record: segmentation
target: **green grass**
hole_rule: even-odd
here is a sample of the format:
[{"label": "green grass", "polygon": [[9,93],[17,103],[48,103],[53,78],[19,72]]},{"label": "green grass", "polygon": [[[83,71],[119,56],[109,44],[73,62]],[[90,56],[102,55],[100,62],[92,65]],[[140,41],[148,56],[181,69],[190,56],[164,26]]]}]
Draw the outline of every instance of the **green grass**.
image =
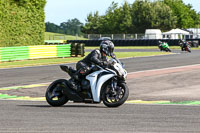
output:
[{"label": "green grass", "polygon": [[3,62],[0,64],[0,68],[11,68],[16,67],[31,66],[36,66],[43,65],[56,64],[67,63],[71,63],[79,61],[82,58],[78,57],[70,57],[66,58],[58,58],[42,59],[27,60],[19,61],[7,62]]},{"label": "green grass", "polygon": [[[0,64],[0,68],[11,68],[16,67],[33,66],[45,65],[54,64],[70,63],[74,63],[82,59],[84,57],[70,57],[66,58],[57,58],[43,59],[27,60],[20,61],[6,62],[1,62]],[[147,56],[162,55],[169,54],[171,53],[163,52],[115,52],[115,53],[117,57],[117,58],[121,58],[136,57]],[[88,53],[87,51],[85,55],[89,54]]]},{"label": "green grass", "polygon": [[81,37],[77,37],[76,39],[76,36],[62,34],[49,32],[45,32],[45,40],[77,40],[75,39],[80,40],[86,40],[88,39]]}]

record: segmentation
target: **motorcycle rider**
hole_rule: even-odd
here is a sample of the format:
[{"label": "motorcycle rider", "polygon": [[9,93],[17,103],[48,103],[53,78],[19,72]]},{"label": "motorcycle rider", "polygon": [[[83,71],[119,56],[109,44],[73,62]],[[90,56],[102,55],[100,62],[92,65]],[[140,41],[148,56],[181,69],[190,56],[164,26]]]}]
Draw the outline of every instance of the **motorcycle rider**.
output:
[{"label": "motorcycle rider", "polygon": [[164,44],[164,42],[160,41],[158,41],[159,45],[158,45],[161,50]]},{"label": "motorcycle rider", "polygon": [[80,79],[89,74],[91,70],[91,66],[94,65],[98,65],[104,68],[108,67],[109,63],[108,62],[107,56],[115,57],[114,52],[113,54],[114,49],[114,45],[112,41],[108,40],[107,40],[100,42],[100,49],[96,49],[94,50],[83,59],[78,62],[77,61],[76,68],[76,72],[72,75],[71,82],[72,88],[78,91],[81,89],[77,88],[76,82],[79,81],[80,81]]},{"label": "motorcycle rider", "polygon": [[186,41],[182,40],[179,40],[179,44],[181,48],[182,51],[184,51],[184,48],[188,46],[187,45]]},{"label": "motorcycle rider", "polygon": [[169,46],[167,42],[158,41],[159,45],[158,46],[160,50],[160,51],[164,51],[163,50],[167,52],[171,52],[171,49],[170,51]]},{"label": "motorcycle rider", "polygon": [[191,46],[191,42],[188,42],[184,40],[179,40],[179,44],[181,48],[182,52],[183,51],[187,48],[185,47]]}]

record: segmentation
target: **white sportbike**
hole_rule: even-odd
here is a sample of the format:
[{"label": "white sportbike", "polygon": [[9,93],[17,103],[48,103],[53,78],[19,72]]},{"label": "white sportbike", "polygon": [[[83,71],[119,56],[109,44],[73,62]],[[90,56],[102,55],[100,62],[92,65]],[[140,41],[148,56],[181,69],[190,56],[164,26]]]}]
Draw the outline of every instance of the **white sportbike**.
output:
[{"label": "white sportbike", "polygon": [[[79,87],[81,91],[77,91],[71,88],[70,80],[63,79],[59,79],[50,84],[46,92],[46,99],[48,103],[52,106],[61,106],[65,104],[69,101],[87,103],[101,103],[101,101],[108,107],[117,107],[123,104],[127,99],[129,94],[129,90],[127,86],[125,81],[127,76],[127,72],[124,68],[124,66],[118,59],[114,58],[110,58],[109,62],[110,66],[109,68],[103,68],[97,65],[92,66],[91,71],[91,72],[79,81],[77,82],[77,86]],[[61,69],[66,72],[70,75],[76,70],[73,70],[69,71],[69,67],[64,65],[60,65]]]}]

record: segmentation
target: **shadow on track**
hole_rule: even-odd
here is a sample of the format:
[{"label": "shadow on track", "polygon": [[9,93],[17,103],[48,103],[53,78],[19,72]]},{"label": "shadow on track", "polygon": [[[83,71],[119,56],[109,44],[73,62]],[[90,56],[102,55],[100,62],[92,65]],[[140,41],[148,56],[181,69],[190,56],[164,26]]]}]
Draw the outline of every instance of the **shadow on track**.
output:
[{"label": "shadow on track", "polygon": [[108,108],[104,106],[99,106],[85,105],[67,105],[56,107],[55,107],[48,105],[18,105],[16,106],[25,107],[30,107],[45,108]]}]

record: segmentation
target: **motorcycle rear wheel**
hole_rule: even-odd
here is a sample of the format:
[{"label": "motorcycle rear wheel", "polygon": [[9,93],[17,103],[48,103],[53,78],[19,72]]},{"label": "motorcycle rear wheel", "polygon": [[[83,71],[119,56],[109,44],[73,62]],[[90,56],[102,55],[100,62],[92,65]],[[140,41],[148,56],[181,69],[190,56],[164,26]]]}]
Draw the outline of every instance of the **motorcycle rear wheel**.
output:
[{"label": "motorcycle rear wheel", "polygon": [[62,83],[66,81],[64,79],[60,79],[58,80],[57,80],[50,84],[49,87],[48,87],[45,95],[47,103],[51,105],[52,106],[61,106],[68,102],[68,99],[62,92],[63,89],[61,88],[65,87]]},{"label": "motorcycle rear wheel", "polygon": [[168,48],[167,47],[167,52],[171,52],[172,51]]},{"label": "motorcycle rear wheel", "polygon": [[102,100],[105,106],[106,105],[108,107],[117,107],[121,105],[127,100],[129,94],[129,90],[128,87],[125,83],[121,83],[116,86],[120,89],[117,90],[117,94],[113,96],[111,93],[112,93],[111,90],[110,86],[108,84],[104,90],[103,94],[102,95]]}]

